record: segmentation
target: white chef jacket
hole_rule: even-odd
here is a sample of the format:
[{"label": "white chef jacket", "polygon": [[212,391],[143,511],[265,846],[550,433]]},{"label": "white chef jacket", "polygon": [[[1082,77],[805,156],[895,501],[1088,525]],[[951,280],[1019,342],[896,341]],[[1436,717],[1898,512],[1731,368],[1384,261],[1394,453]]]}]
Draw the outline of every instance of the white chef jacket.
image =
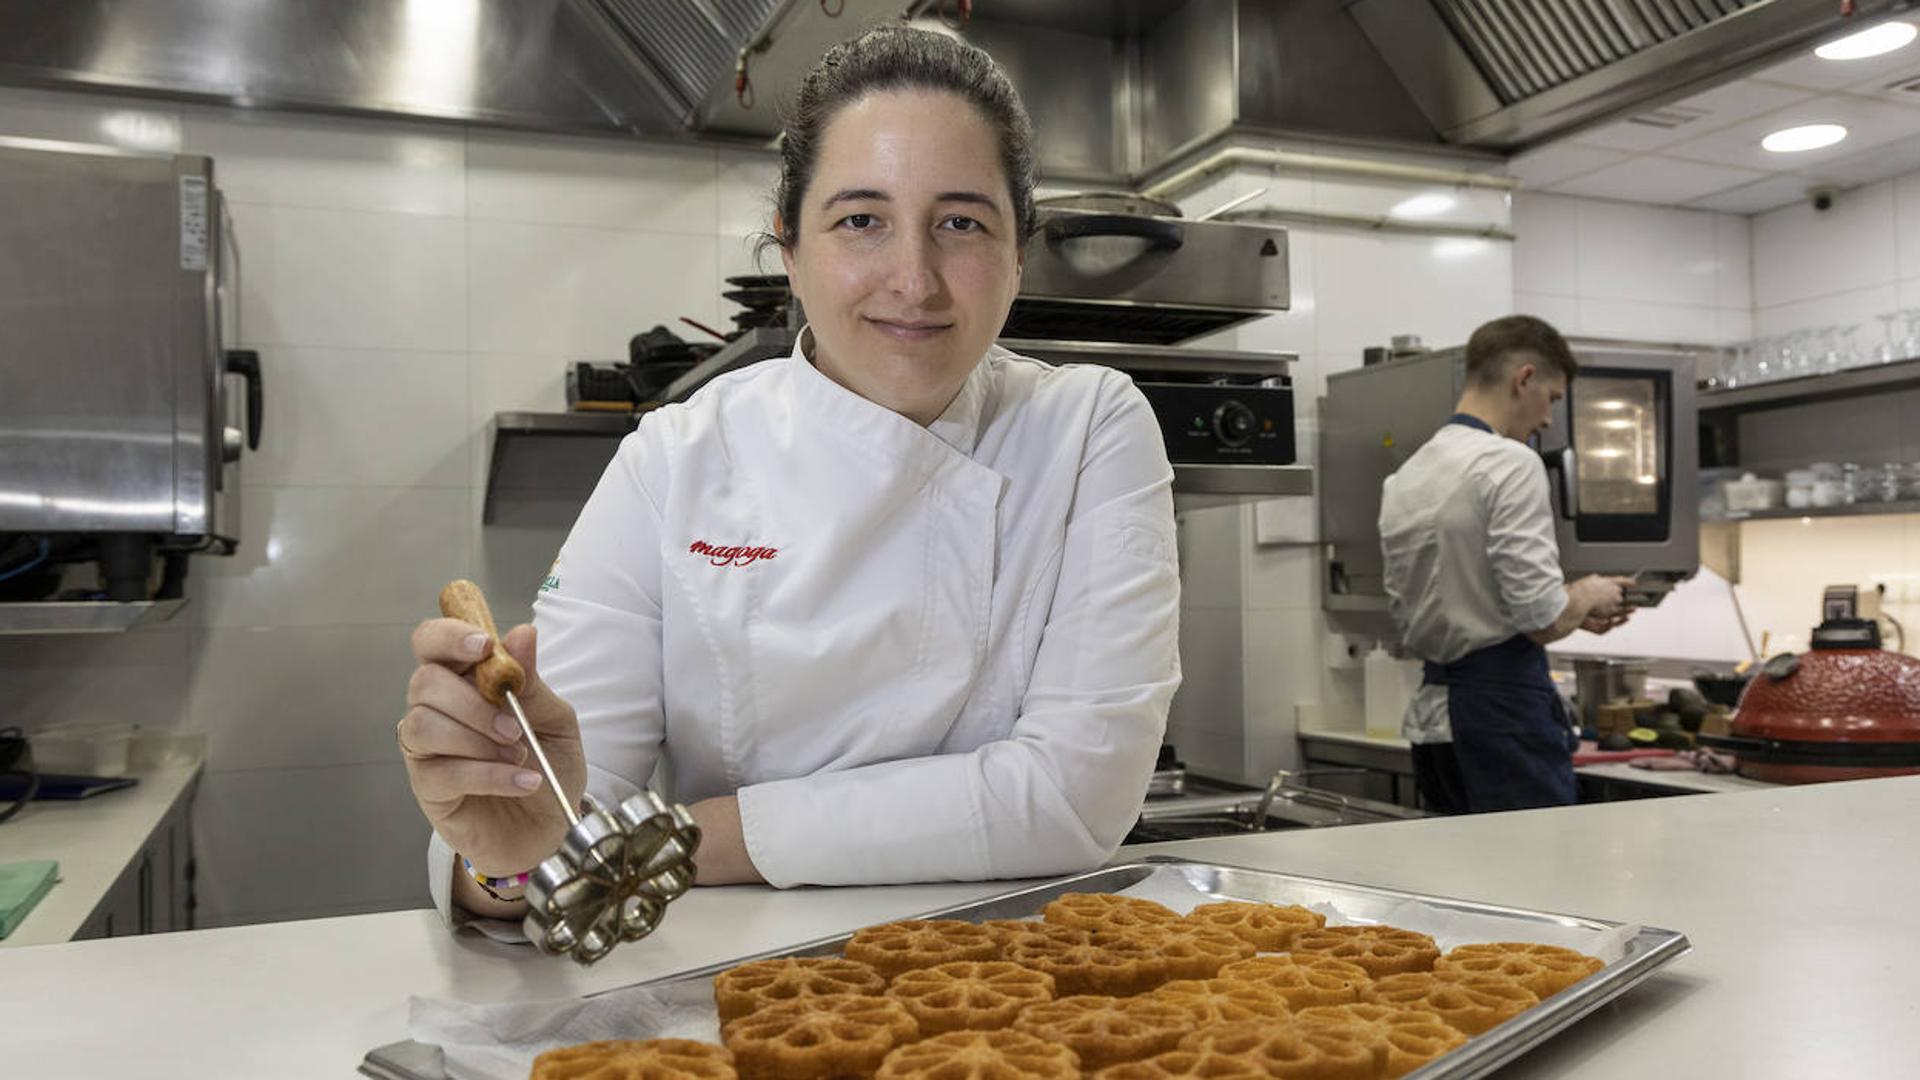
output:
[{"label": "white chef jacket", "polygon": [[[1176,687],[1179,589],[1169,467],[1162,434],[1142,393],[1120,372],[1099,366],[1054,366],[992,347],[942,416],[927,428],[851,392],[822,374],[796,352],[719,377],[685,403],[649,412],[619,450],[580,515],[535,605],[542,677],[579,713],[592,793],[607,805],[638,790],[666,755],[679,802],[736,793],[748,851],[761,874],[775,886],[1011,878],[1076,871],[1108,859],[1138,814]],[[443,892],[450,852],[436,840],[429,875]]]},{"label": "white chef jacket", "polygon": [[[1539,455],[1524,443],[1463,424],[1449,422],[1384,482],[1379,523],[1391,614],[1407,652],[1426,661],[1448,664],[1480,649],[1551,626],[1567,604],[1545,469]],[[1403,733],[1411,742],[1426,744],[1452,741],[1445,686],[1422,686],[1403,718]]]}]

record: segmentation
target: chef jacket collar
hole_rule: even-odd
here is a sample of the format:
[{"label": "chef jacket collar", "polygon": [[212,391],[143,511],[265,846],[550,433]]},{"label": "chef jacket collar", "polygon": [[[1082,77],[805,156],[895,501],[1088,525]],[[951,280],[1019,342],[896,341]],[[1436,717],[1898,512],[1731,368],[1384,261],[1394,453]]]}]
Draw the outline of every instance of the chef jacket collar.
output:
[{"label": "chef jacket collar", "polygon": [[988,359],[996,349],[992,348],[973,369],[950,405],[926,428],[896,412],[856,394],[820,372],[809,357],[815,347],[810,326],[804,326],[796,338],[795,348],[789,359],[796,367],[798,383],[809,407],[818,411],[823,418],[866,436],[903,449],[925,442],[928,435],[970,459],[978,442],[990,381]]}]

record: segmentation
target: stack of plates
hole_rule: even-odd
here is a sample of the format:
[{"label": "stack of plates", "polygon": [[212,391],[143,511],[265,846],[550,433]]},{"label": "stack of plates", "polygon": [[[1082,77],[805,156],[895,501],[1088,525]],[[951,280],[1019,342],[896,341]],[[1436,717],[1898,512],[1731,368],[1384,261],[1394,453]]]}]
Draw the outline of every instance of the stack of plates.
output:
[{"label": "stack of plates", "polygon": [[791,294],[786,275],[744,275],[726,278],[726,282],[734,288],[722,294],[724,298],[740,305],[744,309],[733,316],[734,325],[741,330],[764,328],[782,328],[787,325]]}]

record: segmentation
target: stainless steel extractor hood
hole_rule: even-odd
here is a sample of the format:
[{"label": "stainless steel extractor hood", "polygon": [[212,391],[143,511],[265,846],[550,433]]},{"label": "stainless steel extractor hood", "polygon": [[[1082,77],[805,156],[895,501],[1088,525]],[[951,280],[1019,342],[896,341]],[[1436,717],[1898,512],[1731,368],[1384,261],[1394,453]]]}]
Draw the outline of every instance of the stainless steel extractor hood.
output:
[{"label": "stainless steel extractor hood", "polygon": [[[1236,133],[1278,133],[1508,153],[1679,97],[1747,72],[1849,25],[1838,0],[983,0],[959,33],[995,54],[1024,92],[1040,134],[1041,172],[1051,181],[1133,186],[1188,152]],[[824,48],[886,18],[952,16],[962,5],[925,0],[278,0],[0,0],[0,83],[152,94],[243,105],[406,116],[544,130],[649,136],[761,140],[777,132],[782,107]],[[1905,7],[1905,0],[1855,0],[1856,21]]]},{"label": "stainless steel extractor hood", "polygon": [[0,0],[0,84],[148,94],[236,105],[414,117],[544,130],[664,135],[681,132],[683,119],[649,73],[612,45],[597,12],[564,0],[91,0]]},{"label": "stainless steel extractor hood", "polygon": [[1749,71],[1872,16],[1910,6],[1895,0],[1704,0],[1345,0],[1345,6],[1446,143],[1514,151],[1583,127],[1682,97]]},{"label": "stainless steel extractor hood", "polygon": [[[909,0],[838,0],[830,9],[796,0],[91,0],[85,3],[0,0],[0,84],[152,95],[240,106],[410,117],[533,130],[665,137],[767,136],[778,130],[777,104],[826,47],[881,19],[901,16]],[[741,52],[750,55],[754,106],[744,107],[734,89]]]}]

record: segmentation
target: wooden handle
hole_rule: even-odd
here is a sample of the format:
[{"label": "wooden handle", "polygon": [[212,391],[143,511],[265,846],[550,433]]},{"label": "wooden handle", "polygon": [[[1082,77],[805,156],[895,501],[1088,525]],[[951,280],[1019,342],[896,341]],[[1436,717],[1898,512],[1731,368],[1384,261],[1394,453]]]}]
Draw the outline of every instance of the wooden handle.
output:
[{"label": "wooden handle", "polygon": [[526,681],[525,671],[517,661],[504,650],[492,615],[482,592],[476,584],[462,578],[446,585],[439,595],[440,609],[444,616],[461,620],[481,627],[492,643],[492,652],[473,669],[474,684],[489,702],[504,707],[506,692],[520,693]]}]

